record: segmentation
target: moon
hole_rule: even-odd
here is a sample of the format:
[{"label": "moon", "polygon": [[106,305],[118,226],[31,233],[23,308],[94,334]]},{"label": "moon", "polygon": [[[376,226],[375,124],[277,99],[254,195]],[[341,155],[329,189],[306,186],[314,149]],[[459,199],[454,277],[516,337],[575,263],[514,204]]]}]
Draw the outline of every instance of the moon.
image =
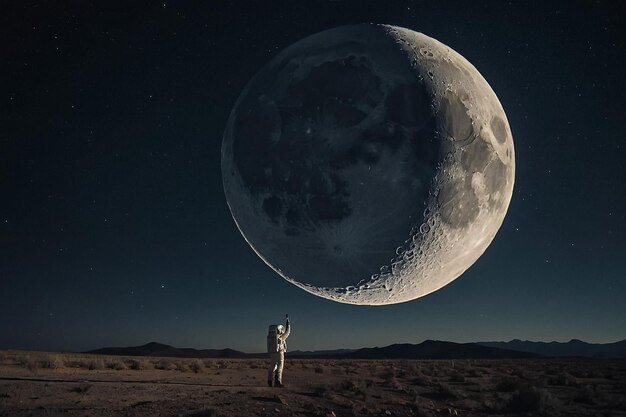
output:
[{"label": "moon", "polygon": [[511,200],[515,171],[514,143],[505,112],[489,84],[469,61],[446,45],[426,35],[404,28],[386,25],[363,24],[335,28],[307,37],[286,48],[269,62],[245,86],[230,115],[223,138],[221,163],[224,189],[231,214],[244,238],[263,261],[289,282],[313,294],[342,303],[366,305],[384,305],[410,301],[436,291],[457,278],[483,254],[500,228]]}]

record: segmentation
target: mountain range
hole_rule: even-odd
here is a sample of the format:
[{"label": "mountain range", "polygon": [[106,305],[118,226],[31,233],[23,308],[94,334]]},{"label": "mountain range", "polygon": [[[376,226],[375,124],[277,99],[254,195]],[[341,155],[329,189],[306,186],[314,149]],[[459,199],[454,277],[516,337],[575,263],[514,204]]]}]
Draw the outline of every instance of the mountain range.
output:
[{"label": "mountain range", "polygon": [[588,343],[577,339],[573,339],[568,342],[540,342],[524,341],[517,339],[506,342],[480,342],[479,345],[488,347],[501,348],[538,354],[538,355],[550,357],[582,357],[605,358],[626,358],[626,340],[610,343],[600,344]]},{"label": "mountain range", "polygon": [[[518,358],[563,357],[612,358],[626,358],[626,340],[603,344],[593,344],[574,339],[568,342],[534,342],[515,339],[508,342],[492,342],[462,343],[428,340],[418,344],[394,344],[383,347],[313,351],[295,351],[286,353],[289,357],[306,358],[365,359],[490,359]],[[200,358],[254,358],[265,357],[266,353],[246,353],[231,349],[206,349],[178,348],[156,342],[152,342],[141,346],[131,347],[110,347],[89,351],[84,353],[111,355],[167,357]]]},{"label": "mountain range", "polygon": [[248,357],[251,355],[232,349],[205,349],[183,348],[178,348],[168,345],[155,342],[151,342],[144,345],[133,347],[107,347],[86,352],[84,353],[109,355],[132,356],[172,357],[191,358],[241,358]]}]

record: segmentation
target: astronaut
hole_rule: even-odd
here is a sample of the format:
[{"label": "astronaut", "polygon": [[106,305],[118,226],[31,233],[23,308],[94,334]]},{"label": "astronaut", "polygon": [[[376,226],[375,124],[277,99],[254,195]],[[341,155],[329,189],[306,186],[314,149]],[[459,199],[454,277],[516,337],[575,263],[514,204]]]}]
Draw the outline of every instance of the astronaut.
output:
[{"label": "astronaut", "polygon": [[270,325],[267,338],[267,348],[270,358],[270,366],[268,372],[268,386],[283,387],[282,380],[282,375],[284,364],[284,355],[287,349],[286,340],[290,334],[290,323],[288,315],[286,315],[286,322],[285,326],[281,325]]}]

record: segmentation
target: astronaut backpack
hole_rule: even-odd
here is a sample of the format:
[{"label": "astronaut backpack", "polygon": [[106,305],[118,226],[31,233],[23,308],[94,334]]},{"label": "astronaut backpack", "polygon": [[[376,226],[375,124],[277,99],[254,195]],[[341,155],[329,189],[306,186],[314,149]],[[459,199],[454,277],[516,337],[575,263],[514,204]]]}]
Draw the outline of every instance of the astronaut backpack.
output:
[{"label": "astronaut backpack", "polygon": [[279,348],[278,327],[278,325],[270,325],[269,328],[267,338],[267,352],[270,353],[274,353],[278,352]]}]

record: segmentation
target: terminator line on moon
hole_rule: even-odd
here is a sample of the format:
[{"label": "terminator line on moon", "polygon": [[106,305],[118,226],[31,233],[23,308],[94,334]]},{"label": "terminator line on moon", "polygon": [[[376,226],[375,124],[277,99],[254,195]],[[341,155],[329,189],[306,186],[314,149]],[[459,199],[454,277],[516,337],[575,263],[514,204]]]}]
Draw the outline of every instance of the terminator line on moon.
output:
[{"label": "terminator line on moon", "polygon": [[374,305],[399,303],[422,297],[450,283],[474,263],[488,247],[502,223],[512,195],[515,167],[513,139],[504,110],[487,82],[467,60],[447,46],[423,34],[395,26],[366,24],[334,28],[306,38],[283,50],[254,76],[238,98],[227,123],[222,146],[222,175],[227,202],[239,230],[258,255],[286,280],[313,294],[343,303]]}]

